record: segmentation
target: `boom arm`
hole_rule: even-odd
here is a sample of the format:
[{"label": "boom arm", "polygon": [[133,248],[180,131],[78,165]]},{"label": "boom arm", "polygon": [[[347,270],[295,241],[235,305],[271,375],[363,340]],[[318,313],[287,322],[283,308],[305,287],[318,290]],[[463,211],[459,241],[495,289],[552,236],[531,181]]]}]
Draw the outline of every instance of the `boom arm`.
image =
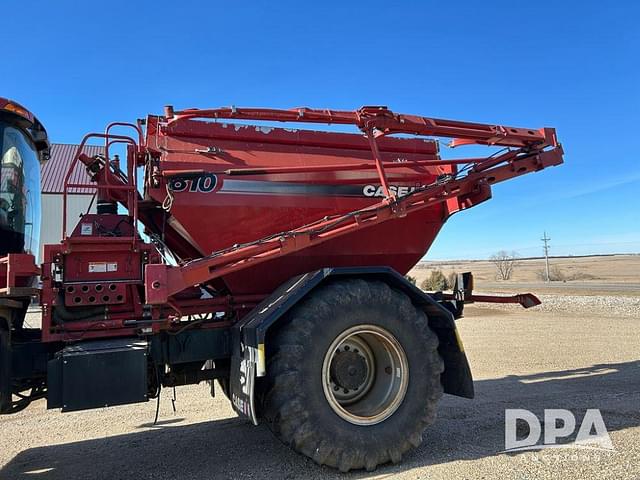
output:
[{"label": "boom arm", "polygon": [[376,137],[384,135],[401,133],[423,136],[436,136],[452,138],[452,146],[472,143],[486,145],[517,147],[535,147],[540,149],[558,145],[555,135],[555,130],[545,128],[536,130],[532,129],[447,120],[411,115],[397,114],[382,106],[367,106],[355,111],[322,110],[303,107],[290,110],[250,108],[189,109],[175,112],[171,106],[165,108],[165,115],[170,122],[191,118],[207,118],[309,123],[344,124],[354,125],[367,134],[373,131]]}]

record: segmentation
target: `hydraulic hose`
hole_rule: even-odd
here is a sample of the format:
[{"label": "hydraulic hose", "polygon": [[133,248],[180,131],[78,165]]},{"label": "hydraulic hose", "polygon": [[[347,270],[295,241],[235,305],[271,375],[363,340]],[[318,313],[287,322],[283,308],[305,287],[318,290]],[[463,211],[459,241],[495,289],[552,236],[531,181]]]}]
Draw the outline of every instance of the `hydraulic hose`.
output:
[{"label": "hydraulic hose", "polygon": [[89,320],[105,320],[106,314],[106,306],[98,306],[74,310],[68,309],[64,304],[64,299],[60,295],[58,304],[53,309],[53,320],[55,324],[60,324],[68,321]]}]

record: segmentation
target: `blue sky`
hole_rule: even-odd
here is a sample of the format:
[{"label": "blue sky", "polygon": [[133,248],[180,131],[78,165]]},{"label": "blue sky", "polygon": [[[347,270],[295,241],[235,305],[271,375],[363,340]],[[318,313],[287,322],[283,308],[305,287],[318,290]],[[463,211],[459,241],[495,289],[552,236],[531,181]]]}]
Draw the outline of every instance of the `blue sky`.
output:
[{"label": "blue sky", "polygon": [[130,120],[160,111],[169,102],[179,108],[230,105],[288,107],[301,106],[353,109],[363,105],[384,104],[396,111],[445,118],[531,127],[555,126],[566,153],[564,165],[495,186],[493,200],[449,219],[427,258],[482,258],[504,248],[527,256],[540,254],[542,231],[549,233],[553,254],[640,252],[640,165],[638,150],[640,122],[640,3],[580,1],[494,2],[299,2],[163,2],[79,2],[59,1],[12,2],[3,14],[0,95],[18,100],[34,111],[46,125],[54,142],[78,142],[86,131],[100,131],[111,120]]}]

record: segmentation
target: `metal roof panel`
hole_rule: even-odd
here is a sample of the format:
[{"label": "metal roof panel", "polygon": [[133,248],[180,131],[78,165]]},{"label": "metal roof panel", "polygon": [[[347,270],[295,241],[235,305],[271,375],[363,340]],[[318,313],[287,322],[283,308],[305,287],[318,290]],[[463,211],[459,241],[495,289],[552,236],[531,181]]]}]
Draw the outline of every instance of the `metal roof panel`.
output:
[{"label": "metal roof panel", "polygon": [[[41,187],[42,193],[49,194],[62,194],[63,190],[65,177],[70,167],[79,145],[71,144],[63,144],[51,143],[50,160],[45,162],[41,169]],[[86,167],[79,161],[75,166],[69,179],[69,183],[91,183],[90,178],[86,171]],[[91,157],[104,153],[104,148],[100,146],[85,146],[82,152]],[[69,194],[91,194],[95,193],[95,189],[87,188],[69,188]]]}]

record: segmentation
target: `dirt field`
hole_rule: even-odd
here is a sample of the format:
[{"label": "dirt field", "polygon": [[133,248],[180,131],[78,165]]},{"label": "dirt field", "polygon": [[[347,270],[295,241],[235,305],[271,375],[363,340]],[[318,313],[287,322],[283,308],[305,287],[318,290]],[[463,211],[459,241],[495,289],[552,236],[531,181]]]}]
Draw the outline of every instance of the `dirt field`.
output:
[{"label": "dirt field", "polygon": [[[423,445],[397,465],[385,466],[372,473],[360,472],[344,475],[318,466],[278,442],[265,427],[254,427],[237,418],[222,395],[211,400],[204,385],[178,389],[175,414],[172,409],[171,392],[166,389],[162,397],[159,426],[152,426],[156,403],[120,407],[66,414],[46,410],[42,400],[18,415],[0,418],[0,479],[72,479],[169,478],[186,479],[237,478],[427,478],[440,479],[487,478],[640,479],[640,302],[637,298],[604,297],[628,314],[604,315],[597,308],[596,297],[580,297],[588,303],[563,309],[562,304],[551,311],[536,309],[525,311],[515,307],[491,308],[470,307],[459,325],[476,381],[476,399],[468,400],[444,396],[437,421],[426,433]],[[580,421],[586,408],[600,408],[615,449],[613,453],[558,450],[512,454],[498,453],[504,449],[504,414],[506,408],[526,408],[540,415],[544,408],[570,409]]]},{"label": "dirt field", "polygon": [[526,289],[535,293],[591,295],[640,296],[640,255],[611,255],[607,256],[575,257],[550,258],[550,268],[558,270],[567,278],[581,278],[581,280],[557,281],[546,283],[539,278],[545,267],[544,259],[518,260],[514,268],[512,279],[508,281],[496,281],[496,266],[489,261],[427,261],[419,263],[409,274],[416,278],[418,286],[434,270],[441,270],[446,276],[451,273],[471,271],[474,275],[475,286],[477,290],[497,292],[507,291],[516,292]]}]

